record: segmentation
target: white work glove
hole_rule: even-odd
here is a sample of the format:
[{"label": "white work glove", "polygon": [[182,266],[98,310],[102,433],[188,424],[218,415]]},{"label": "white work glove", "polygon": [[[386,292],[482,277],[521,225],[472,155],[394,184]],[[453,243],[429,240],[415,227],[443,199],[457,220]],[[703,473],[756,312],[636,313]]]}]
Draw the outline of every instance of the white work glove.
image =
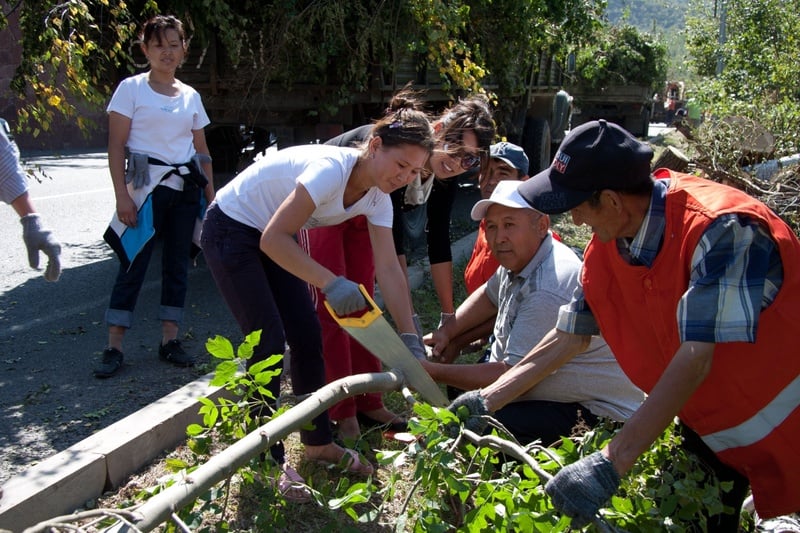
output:
[{"label": "white work glove", "polygon": [[125,176],[125,180],[126,184],[132,183],[134,189],[139,189],[149,184],[150,182],[149,164],[147,154],[135,153],[128,154],[128,163]]},{"label": "white work glove", "polygon": [[322,288],[328,302],[338,316],[345,316],[366,307],[367,303],[357,284],[341,276],[339,276]]},{"label": "white work glove", "polygon": [[44,278],[48,281],[56,281],[60,278],[61,269],[60,258],[61,246],[57,240],[53,236],[51,231],[42,227],[40,216],[35,213],[23,216],[20,221],[23,226],[23,240],[27,248],[29,264],[33,269],[38,269],[39,265],[39,251],[43,252],[48,258],[48,264],[44,272]]}]

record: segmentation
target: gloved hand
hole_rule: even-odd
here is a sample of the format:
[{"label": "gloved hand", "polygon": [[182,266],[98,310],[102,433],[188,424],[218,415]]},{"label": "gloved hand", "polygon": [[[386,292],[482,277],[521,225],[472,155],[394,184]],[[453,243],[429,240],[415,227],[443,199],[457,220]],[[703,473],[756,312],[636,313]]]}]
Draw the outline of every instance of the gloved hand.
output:
[{"label": "gloved hand", "polygon": [[611,461],[598,451],[572,464],[565,467],[545,484],[545,491],[550,497],[556,509],[572,518],[572,527],[576,529],[582,527],[591,522],[599,509],[606,504],[619,487],[620,479]]},{"label": "gloved hand", "polygon": [[208,183],[209,179],[204,170],[203,165],[205,163],[212,163],[212,159],[209,155],[205,154],[196,153],[192,156],[191,160],[197,167],[201,175],[205,178]]},{"label": "gloved hand", "polygon": [[328,302],[336,313],[340,316],[347,315],[366,307],[367,303],[357,284],[341,276],[339,276],[322,288]]},{"label": "gloved hand", "polygon": [[427,360],[425,348],[419,336],[415,334],[407,333],[401,333],[400,338],[415,358],[419,360]]},{"label": "gloved hand", "polygon": [[455,313],[446,313],[442,312],[441,314],[440,312],[440,320],[437,329],[441,329],[446,323],[455,318]]},{"label": "gloved hand", "polygon": [[128,162],[125,177],[125,183],[133,183],[133,189],[139,189],[150,183],[150,176],[148,158],[147,154],[137,153],[133,152],[128,155]]},{"label": "gloved hand", "polygon": [[61,246],[57,240],[53,236],[51,231],[42,227],[41,219],[38,214],[33,213],[22,217],[20,221],[23,226],[23,240],[27,248],[29,264],[33,269],[38,269],[39,265],[39,252],[43,251],[48,258],[48,264],[43,275],[47,281],[56,281],[60,278],[61,269],[60,258]]},{"label": "gloved hand", "polygon": [[466,407],[468,412],[466,420],[464,420],[464,427],[480,435],[484,432],[488,424],[487,418],[491,413],[487,406],[485,398],[481,395],[479,390],[472,390],[464,393],[460,395],[448,405],[448,410],[458,415],[459,407]]}]

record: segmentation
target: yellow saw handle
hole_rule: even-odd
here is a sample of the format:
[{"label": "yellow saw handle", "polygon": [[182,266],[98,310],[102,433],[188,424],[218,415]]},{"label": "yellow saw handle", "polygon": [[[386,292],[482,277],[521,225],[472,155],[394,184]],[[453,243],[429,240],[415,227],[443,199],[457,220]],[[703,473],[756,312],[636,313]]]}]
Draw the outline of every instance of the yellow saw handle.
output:
[{"label": "yellow saw handle", "polygon": [[359,288],[367,303],[368,310],[362,316],[344,317],[340,317],[330,305],[327,300],[323,302],[325,306],[331,315],[338,324],[343,327],[351,327],[366,328],[382,315],[382,312],[367,292],[363,284],[359,284]]}]

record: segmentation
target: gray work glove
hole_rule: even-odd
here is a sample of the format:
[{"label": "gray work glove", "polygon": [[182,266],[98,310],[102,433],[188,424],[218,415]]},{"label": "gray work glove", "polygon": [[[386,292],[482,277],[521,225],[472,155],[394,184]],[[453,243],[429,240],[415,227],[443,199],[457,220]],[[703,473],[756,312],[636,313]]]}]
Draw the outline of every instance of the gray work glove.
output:
[{"label": "gray work glove", "polygon": [[619,487],[620,479],[612,463],[602,453],[598,451],[564,468],[545,484],[545,491],[550,497],[555,508],[559,511],[571,517],[573,530],[580,528],[591,522],[600,508],[606,504]]},{"label": "gray work glove", "polygon": [[341,276],[339,276],[322,288],[328,302],[338,316],[345,316],[366,307],[367,303],[357,284]]},{"label": "gray work glove", "polygon": [[423,360],[427,359],[425,349],[420,336],[410,333],[401,333],[400,338],[415,358],[419,360]]},{"label": "gray work glove", "polygon": [[38,269],[39,265],[39,251],[43,252],[48,258],[48,263],[44,273],[44,278],[48,281],[56,281],[60,278],[61,268],[60,259],[61,245],[54,237],[51,231],[42,227],[40,216],[35,213],[23,216],[20,221],[23,226],[23,240],[27,249],[29,263],[32,268]]},{"label": "gray work glove", "polygon": [[136,152],[128,154],[128,162],[125,177],[126,184],[132,183],[134,189],[139,189],[149,184],[150,180],[149,164],[147,154],[135,153]]},{"label": "gray work glove", "polygon": [[208,176],[207,176],[203,167],[203,163],[212,163],[212,159],[209,155],[205,154],[196,153],[192,156],[191,160],[195,165],[199,171],[206,180],[206,181],[210,181]]},{"label": "gray work glove", "polygon": [[[483,433],[488,425],[488,418],[491,414],[487,406],[485,398],[481,395],[479,390],[472,390],[464,393],[460,395],[448,406],[448,410],[460,417],[464,422],[464,427],[480,435]],[[459,411],[461,407],[466,407],[466,419],[459,415]]]}]

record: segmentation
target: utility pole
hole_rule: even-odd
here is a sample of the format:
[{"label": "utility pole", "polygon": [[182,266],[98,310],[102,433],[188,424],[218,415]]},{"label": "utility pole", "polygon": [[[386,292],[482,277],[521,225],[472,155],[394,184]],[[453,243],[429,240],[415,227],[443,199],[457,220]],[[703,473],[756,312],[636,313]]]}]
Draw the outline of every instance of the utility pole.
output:
[{"label": "utility pole", "polygon": [[722,52],[722,49],[726,41],[726,0],[720,0],[719,8],[719,29],[718,46],[716,70],[716,75],[720,75],[722,73],[724,66],[724,60]]}]

